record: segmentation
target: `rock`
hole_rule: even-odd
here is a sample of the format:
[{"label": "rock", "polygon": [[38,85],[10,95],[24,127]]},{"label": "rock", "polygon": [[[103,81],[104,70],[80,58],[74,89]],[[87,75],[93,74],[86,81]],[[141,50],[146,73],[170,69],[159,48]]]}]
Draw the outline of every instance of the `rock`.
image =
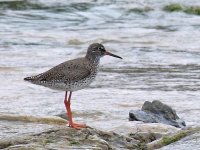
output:
[{"label": "rock", "polygon": [[171,150],[169,149],[178,150],[190,150],[188,149],[199,150],[200,148],[200,131],[198,131],[194,134],[192,134],[186,137],[181,139],[178,141],[168,145],[161,148],[160,150]]},{"label": "rock", "polygon": [[185,127],[186,125],[184,121],[180,119],[176,113],[176,111],[171,108],[171,107],[167,105],[162,103],[162,102],[156,100],[152,102],[152,103],[148,101],[145,102],[142,107],[142,110],[135,110],[137,111],[131,110],[129,113],[129,120],[132,121],[141,121],[147,123],[161,123],[171,125],[180,128]]},{"label": "rock", "polygon": [[200,127],[198,126],[190,126],[192,127],[187,127],[183,129],[179,130],[179,131],[169,135],[164,136],[161,138],[157,140],[151,142],[146,145],[148,150],[160,149],[165,150],[171,149],[176,150],[183,150],[194,149],[196,150],[200,148],[199,142],[200,140]]},{"label": "rock", "polygon": [[101,149],[105,150],[110,149],[124,149],[122,150],[131,149],[137,149],[139,141],[127,136],[115,133],[116,132],[108,132],[89,127],[82,129],[78,130],[71,128],[67,127],[67,121],[62,119],[58,117],[41,117],[22,115],[0,114],[0,149],[9,150],[33,150],[56,149],[63,150],[68,149],[66,150],[75,149]]},{"label": "rock", "polygon": [[109,131],[112,131],[122,135],[129,136],[129,134],[133,134],[137,133],[140,134],[148,133],[146,134],[152,133],[157,134],[163,136],[177,132],[181,129],[173,126],[164,124],[156,123],[145,123],[137,121],[133,122],[127,121],[127,122],[125,121],[123,125],[116,126],[110,129]]},{"label": "rock", "polygon": [[123,136],[113,132],[106,132],[95,129],[90,127],[79,130],[74,129],[66,126],[62,126],[56,127],[55,125],[55,127],[39,133],[33,134],[16,136],[11,138],[8,138],[0,139],[0,148],[7,150],[29,149],[42,149],[69,149],[67,150],[74,149],[101,149],[105,150],[112,149],[124,149],[122,150],[131,149],[137,149],[137,144],[140,142],[130,137]]},{"label": "rock", "polygon": [[[67,150],[82,149],[96,149],[100,150],[115,149],[119,150],[134,149],[141,149],[145,150],[147,149],[152,150],[156,148],[160,148],[164,146],[183,139],[183,145],[184,143],[184,138],[193,134],[198,133],[189,138],[188,144],[188,148],[190,145],[189,141],[194,142],[193,138],[199,138],[200,127],[192,128],[186,128],[182,129],[167,125],[155,123],[149,123],[135,122],[133,123],[127,120],[124,124],[116,127],[111,131],[107,132],[96,129],[90,127],[78,130],[72,128],[66,127],[66,120],[61,119],[53,117],[42,117],[42,118],[31,116],[14,115],[2,114],[0,118],[1,129],[0,136],[0,149],[9,150],[33,150],[56,149],[62,150],[67,149]],[[196,143],[191,143],[192,146]],[[179,146],[175,144],[178,148]]]}]

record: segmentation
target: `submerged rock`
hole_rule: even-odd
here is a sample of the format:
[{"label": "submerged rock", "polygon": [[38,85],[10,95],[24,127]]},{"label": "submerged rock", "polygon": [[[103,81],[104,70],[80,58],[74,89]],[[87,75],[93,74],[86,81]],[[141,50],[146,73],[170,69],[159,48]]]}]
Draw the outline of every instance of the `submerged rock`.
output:
[{"label": "submerged rock", "polygon": [[156,100],[152,102],[152,103],[148,101],[145,102],[142,107],[142,110],[135,110],[137,111],[131,110],[129,113],[129,120],[132,121],[142,121],[146,123],[161,123],[170,125],[181,128],[186,126],[185,122],[178,117],[175,110],[174,110],[169,106],[159,101]]}]

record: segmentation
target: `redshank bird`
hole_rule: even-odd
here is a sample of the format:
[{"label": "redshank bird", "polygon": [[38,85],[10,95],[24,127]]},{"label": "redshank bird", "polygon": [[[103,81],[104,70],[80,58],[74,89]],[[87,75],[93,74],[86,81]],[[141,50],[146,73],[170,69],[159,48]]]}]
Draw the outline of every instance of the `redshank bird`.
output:
[{"label": "redshank bird", "polygon": [[25,81],[28,81],[34,84],[44,86],[53,89],[58,90],[65,91],[65,95],[64,102],[66,108],[67,114],[69,121],[69,127],[75,128],[78,129],[86,127],[86,125],[73,122],[72,118],[72,114],[70,106],[71,96],[72,96],[72,92],[75,91],[82,89],[89,86],[90,84],[95,78],[98,72],[99,68],[100,58],[106,55],[109,55],[118,58],[122,59],[121,57],[106,51],[105,47],[101,44],[97,43],[92,43],[88,48],[86,56],[84,57],[79,58],[67,61],[62,63],[43,73],[33,76],[24,78]]}]

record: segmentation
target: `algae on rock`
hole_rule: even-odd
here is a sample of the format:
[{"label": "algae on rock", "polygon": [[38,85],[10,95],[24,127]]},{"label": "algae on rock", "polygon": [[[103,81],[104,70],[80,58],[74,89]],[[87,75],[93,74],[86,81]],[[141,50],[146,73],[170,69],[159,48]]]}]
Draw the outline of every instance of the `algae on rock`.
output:
[{"label": "algae on rock", "polygon": [[176,3],[172,3],[172,4],[167,5],[163,7],[163,10],[169,12],[184,12],[188,14],[200,15],[200,6],[183,6],[180,4]]}]

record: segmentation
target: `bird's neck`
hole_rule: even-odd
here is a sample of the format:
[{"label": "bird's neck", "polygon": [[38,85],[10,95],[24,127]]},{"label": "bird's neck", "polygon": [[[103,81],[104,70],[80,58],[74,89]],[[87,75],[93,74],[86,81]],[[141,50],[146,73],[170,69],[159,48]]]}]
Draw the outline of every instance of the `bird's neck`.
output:
[{"label": "bird's neck", "polygon": [[100,58],[102,57],[96,56],[98,57],[90,56],[86,55],[86,59],[88,59],[90,63],[95,65],[99,65],[100,61]]}]

